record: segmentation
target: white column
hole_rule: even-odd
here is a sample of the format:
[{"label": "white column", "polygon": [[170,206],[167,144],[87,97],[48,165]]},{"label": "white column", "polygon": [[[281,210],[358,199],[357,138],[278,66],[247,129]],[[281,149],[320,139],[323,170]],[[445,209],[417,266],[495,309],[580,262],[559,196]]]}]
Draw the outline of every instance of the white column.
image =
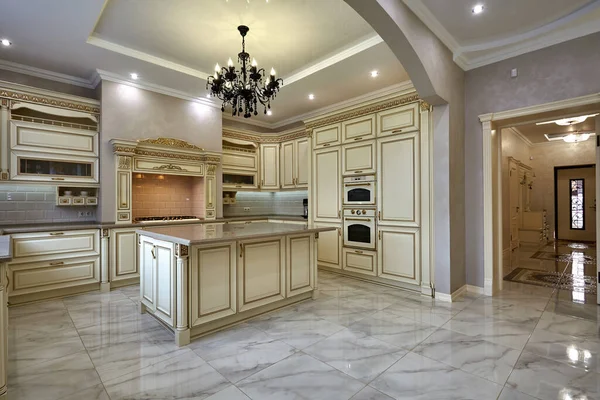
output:
[{"label": "white column", "polygon": [[432,124],[431,122],[432,114],[430,111],[431,106],[423,100],[420,104],[420,132],[419,137],[421,161],[421,170],[420,174],[421,186],[421,239],[421,294],[429,296],[433,296],[434,270],[432,260],[431,232],[433,231],[432,224],[433,207],[430,198],[431,188],[433,168],[433,158],[431,154],[432,149],[430,145]]},{"label": "white column", "polygon": [[483,222],[484,228],[483,232],[484,236],[483,240],[484,246],[484,293],[489,296],[493,295],[493,282],[494,268],[493,245],[494,241],[493,228],[493,172],[492,135],[491,116],[486,118],[480,118],[482,123],[483,143],[483,191],[484,195],[483,198],[484,218]]},{"label": "white column", "polygon": [[7,385],[8,345],[8,329],[7,288],[7,282],[5,269],[5,265],[0,263],[0,399],[7,399]]},{"label": "white column", "polygon": [[175,326],[175,334],[176,344],[179,346],[184,346],[190,343],[190,330],[188,318],[189,290],[188,291],[189,271],[188,258],[189,248],[187,245],[176,244],[176,251],[177,262],[176,269],[176,286],[177,290],[176,301],[177,308]]},{"label": "white column", "polygon": [[110,257],[109,250],[109,229],[102,229],[101,232],[102,233],[101,240],[101,277],[100,292],[110,292],[109,263]]},{"label": "white column", "polygon": [[313,259],[311,263],[311,267],[312,271],[310,272],[314,277],[314,286],[312,295],[312,299],[316,300],[319,298],[320,294],[318,283],[318,271],[317,260],[318,244],[319,234],[317,231],[314,235],[314,244]]},{"label": "white column", "polygon": [[8,107],[9,103],[7,99],[2,99],[0,107],[0,180],[8,180],[9,178],[8,167],[9,169],[9,151],[8,138],[9,134],[8,129],[9,111]]}]

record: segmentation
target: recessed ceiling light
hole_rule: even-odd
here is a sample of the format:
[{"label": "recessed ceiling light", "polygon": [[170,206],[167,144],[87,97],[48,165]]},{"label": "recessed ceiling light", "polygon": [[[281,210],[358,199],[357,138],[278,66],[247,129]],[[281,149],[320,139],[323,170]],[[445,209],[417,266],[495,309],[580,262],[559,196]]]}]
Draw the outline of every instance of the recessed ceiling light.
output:
[{"label": "recessed ceiling light", "polygon": [[567,118],[536,123],[536,125],[540,125],[551,124],[553,123],[560,126],[569,126],[574,125],[585,122],[587,119],[598,115],[600,114],[596,113],[594,114],[586,115]]},{"label": "recessed ceiling light", "polygon": [[4,38],[5,39],[1,39],[0,42],[3,45],[8,47],[9,46],[12,44],[9,40]]},{"label": "recessed ceiling light", "polygon": [[210,100],[211,96],[210,94],[206,94],[206,98],[209,98]]},{"label": "recessed ceiling light", "polygon": [[272,111],[271,110],[267,110],[267,115],[270,116],[272,115]]},{"label": "recessed ceiling light", "polygon": [[378,76],[379,74],[380,73],[376,70],[372,70],[374,71],[370,71],[372,72],[370,73],[373,78]]},{"label": "recessed ceiling light", "polygon": [[484,8],[485,7],[481,4],[476,4],[472,9],[472,13],[475,14],[479,14],[483,12]]},{"label": "recessed ceiling light", "polygon": [[139,77],[137,73],[131,73],[130,76],[132,79],[137,80]]},{"label": "recessed ceiling light", "polygon": [[312,93],[308,95],[308,97],[310,100],[314,100],[315,97],[314,94],[313,95]]}]

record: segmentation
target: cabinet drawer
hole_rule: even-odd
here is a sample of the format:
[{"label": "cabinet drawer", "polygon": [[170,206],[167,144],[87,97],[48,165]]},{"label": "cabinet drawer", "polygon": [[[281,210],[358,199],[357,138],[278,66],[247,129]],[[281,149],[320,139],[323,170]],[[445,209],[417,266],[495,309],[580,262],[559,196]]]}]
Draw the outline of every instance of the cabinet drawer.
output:
[{"label": "cabinet drawer", "polygon": [[350,144],[342,146],[342,164],[343,166],[342,175],[351,175],[371,173],[375,173],[376,169],[376,143],[373,139],[373,141]]},{"label": "cabinet drawer", "polygon": [[246,170],[257,171],[258,167],[258,158],[257,153],[253,152],[223,151],[222,156],[222,167],[225,169],[233,169]]},{"label": "cabinet drawer", "polygon": [[377,254],[375,251],[361,250],[357,249],[343,248],[343,270],[375,276],[377,272],[377,264],[376,260]]},{"label": "cabinet drawer", "polygon": [[362,116],[342,123],[342,131],[343,135],[342,139],[342,143],[348,143],[375,138],[376,130],[376,114],[371,114],[373,115]]},{"label": "cabinet drawer", "polygon": [[136,157],[134,163],[134,172],[143,172],[161,174],[187,175],[198,176],[204,176],[204,164],[197,162],[184,162],[178,161],[170,163],[166,163],[162,161],[157,161],[149,159],[141,159]]},{"label": "cabinet drawer", "polygon": [[91,257],[77,258],[61,261],[45,261],[29,263],[12,263],[8,265],[8,270],[10,278],[9,292],[11,296],[33,293],[95,283],[99,283],[99,256]]},{"label": "cabinet drawer", "polygon": [[99,254],[99,230],[78,230],[76,231],[63,231],[36,233],[19,234],[13,235],[13,259],[26,258],[37,259],[42,260],[55,259],[59,260],[65,258],[89,255],[95,255]]},{"label": "cabinet drawer", "polygon": [[320,148],[324,147],[337,145],[341,143],[341,124],[334,124],[336,125],[331,125],[314,129],[313,135],[314,137],[314,148]]},{"label": "cabinet drawer", "polygon": [[42,124],[38,123],[10,120],[11,132],[11,150],[18,150],[70,155],[98,157],[98,132],[94,131]]},{"label": "cabinet drawer", "polygon": [[378,118],[377,123],[378,136],[382,136],[409,132],[414,131],[419,129],[419,103],[414,103],[408,105],[381,112],[377,114]]}]

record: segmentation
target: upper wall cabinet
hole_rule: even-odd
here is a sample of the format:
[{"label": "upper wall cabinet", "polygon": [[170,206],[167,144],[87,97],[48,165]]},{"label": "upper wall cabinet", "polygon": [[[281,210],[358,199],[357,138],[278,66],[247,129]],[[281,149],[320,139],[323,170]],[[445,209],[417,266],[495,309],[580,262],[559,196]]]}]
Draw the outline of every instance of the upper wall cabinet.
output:
[{"label": "upper wall cabinet", "polygon": [[341,143],[341,138],[342,124],[334,124],[314,129],[313,133],[314,137],[314,148],[319,148],[338,145]]},{"label": "upper wall cabinet", "polygon": [[376,132],[376,115],[372,114],[352,119],[342,123],[342,143],[348,143],[375,138]]},{"label": "upper wall cabinet", "polygon": [[258,171],[258,145],[251,142],[227,138],[223,140],[222,165],[224,169],[233,170],[254,171]]},{"label": "upper wall cabinet", "polygon": [[309,172],[310,154],[308,140],[309,139],[304,138],[300,139],[295,139],[295,161],[296,183],[296,187],[300,188],[301,187],[308,188]]},{"label": "upper wall cabinet", "polygon": [[70,156],[32,152],[11,151],[11,157],[10,174],[11,179],[15,180],[59,182],[82,183],[98,183],[98,158]]},{"label": "upper wall cabinet", "polygon": [[260,189],[280,189],[279,176],[279,144],[261,144],[260,148],[261,160],[261,180]]},{"label": "upper wall cabinet", "polygon": [[418,102],[378,113],[377,116],[377,124],[378,136],[384,136],[415,131],[419,129],[419,104]]},{"label": "upper wall cabinet", "polygon": [[57,154],[98,157],[98,132],[96,131],[79,129],[21,121],[10,121],[11,133],[11,150],[31,151]]},{"label": "upper wall cabinet", "polygon": [[302,138],[281,143],[280,160],[280,172],[281,188],[285,189],[300,188],[306,188],[308,184],[309,147],[307,138]]},{"label": "upper wall cabinet", "polygon": [[372,173],[376,173],[376,147],[375,140],[371,140],[373,141],[350,144],[342,146],[342,163],[343,167],[342,171],[343,175],[351,175]]},{"label": "upper wall cabinet", "polygon": [[313,181],[314,183],[312,196],[314,200],[314,205],[313,218],[315,222],[341,222],[341,201],[342,197],[341,192],[341,150],[339,146],[333,148],[319,149],[313,153]]}]

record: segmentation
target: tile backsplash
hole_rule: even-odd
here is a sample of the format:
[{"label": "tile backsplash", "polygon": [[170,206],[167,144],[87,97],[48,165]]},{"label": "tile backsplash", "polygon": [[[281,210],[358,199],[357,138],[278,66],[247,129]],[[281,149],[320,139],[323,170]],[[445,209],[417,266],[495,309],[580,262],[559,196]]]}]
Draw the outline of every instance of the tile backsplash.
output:
[{"label": "tile backsplash", "polygon": [[[290,191],[288,192],[237,192],[236,199],[236,204],[223,206],[223,211],[224,217],[250,216],[257,215],[278,215],[303,216],[303,199],[307,198],[307,191]],[[248,212],[243,210],[247,207],[251,208]]]},{"label": "tile backsplash", "polygon": [[[41,223],[64,222],[73,222],[96,221],[96,207],[68,207],[56,205],[56,187],[51,185],[35,184],[0,184],[0,226],[19,224]],[[81,211],[90,211],[92,215],[79,217]]]}]

